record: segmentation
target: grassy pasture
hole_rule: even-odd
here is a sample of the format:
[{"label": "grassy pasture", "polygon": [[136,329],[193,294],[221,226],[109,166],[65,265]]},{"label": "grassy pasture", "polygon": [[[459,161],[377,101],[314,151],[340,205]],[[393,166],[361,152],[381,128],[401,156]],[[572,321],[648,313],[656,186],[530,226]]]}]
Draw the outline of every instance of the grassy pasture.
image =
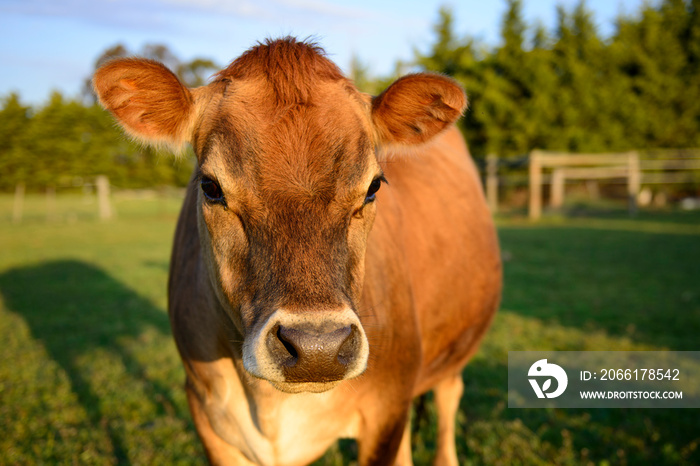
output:
[{"label": "grassy pasture", "polygon": [[[56,221],[46,223],[43,197],[27,197],[23,224],[11,224],[12,196],[0,197],[0,464],[204,464],[203,454],[192,425],[182,389],[183,371],[170,335],[165,296],[168,259],[179,202],[175,199],[116,199],[117,219],[100,223],[86,198],[58,196]],[[616,215],[601,218],[549,219],[535,225],[506,217],[498,222],[505,261],[505,289],[502,308],[481,350],[464,372],[465,391],[458,420],[457,446],[462,464],[700,464],[700,412],[696,410],[618,410],[589,409],[563,410],[507,409],[506,368],[508,350],[700,350],[700,217],[699,213],[643,212],[635,220]],[[418,407],[413,423],[414,459],[417,465],[429,464],[435,445],[435,415],[429,394]],[[344,440],[317,463],[324,465],[353,464],[355,446]]]}]

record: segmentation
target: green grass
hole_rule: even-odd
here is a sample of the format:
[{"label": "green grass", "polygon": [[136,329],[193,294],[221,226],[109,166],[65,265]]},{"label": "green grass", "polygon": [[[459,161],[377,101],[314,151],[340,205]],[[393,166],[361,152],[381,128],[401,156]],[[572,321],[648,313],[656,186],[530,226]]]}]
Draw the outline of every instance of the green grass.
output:
[{"label": "green grass", "polygon": [[[165,292],[169,251],[179,200],[141,201],[121,200],[115,203],[120,216],[106,223],[69,215],[51,224],[31,215],[20,226],[0,222],[0,341],[4,342],[0,350],[0,464],[64,463],[97,464],[124,463],[160,464],[201,462],[202,451],[190,420],[183,392],[183,372],[170,335]],[[64,212],[72,212],[76,199],[61,199]],[[27,204],[36,210],[43,199],[29,198]]]},{"label": "green grass", "polygon": [[[184,372],[170,335],[165,294],[169,253],[179,203],[177,199],[117,199],[117,219],[99,223],[88,199],[58,196],[55,220],[46,223],[45,198],[27,196],[25,221],[17,226],[11,223],[12,196],[0,196],[0,434],[0,464],[131,464],[202,464],[205,460],[189,415],[183,389]],[[700,215],[696,213],[642,212],[635,220],[616,214],[598,218],[549,218],[538,224],[511,218],[498,220],[505,260],[505,290],[501,309],[478,355],[464,371],[465,391],[458,420],[457,446],[461,464],[700,464],[700,414],[699,410],[507,409],[507,351],[512,350],[621,350],[644,349],[700,350]],[[435,446],[435,414],[430,395],[420,402],[413,423],[414,459],[417,465],[428,465]],[[355,444],[343,441],[317,463],[321,465],[354,464]]]},{"label": "green grass", "polygon": [[506,398],[506,363],[508,350],[699,350],[700,343],[700,217],[697,213],[643,213],[633,220],[622,217],[606,219],[551,219],[532,225],[524,221],[500,221],[499,231],[505,260],[505,286],[502,308],[479,354],[465,370],[466,395],[461,402],[466,422],[461,427],[464,464],[682,464],[700,464],[700,412],[696,409],[613,409],[508,409]]}]

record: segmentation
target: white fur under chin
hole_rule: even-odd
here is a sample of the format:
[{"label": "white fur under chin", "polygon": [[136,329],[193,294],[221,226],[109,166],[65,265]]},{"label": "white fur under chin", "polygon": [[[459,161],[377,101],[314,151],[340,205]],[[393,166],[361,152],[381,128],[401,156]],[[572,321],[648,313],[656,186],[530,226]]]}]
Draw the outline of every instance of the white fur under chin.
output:
[{"label": "white fur under chin", "polygon": [[338,386],[343,380],[330,382],[308,383],[310,382],[302,383],[272,382],[270,382],[273,387],[282,392],[291,394],[304,393],[322,393],[330,390]]}]

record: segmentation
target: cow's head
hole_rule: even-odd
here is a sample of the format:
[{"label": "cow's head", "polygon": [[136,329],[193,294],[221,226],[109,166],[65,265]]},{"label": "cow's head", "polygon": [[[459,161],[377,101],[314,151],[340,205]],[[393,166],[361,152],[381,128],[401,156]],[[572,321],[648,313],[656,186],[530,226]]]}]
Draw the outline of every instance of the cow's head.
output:
[{"label": "cow's head", "polygon": [[315,46],[287,39],[254,47],[218,74],[209,85],[194,89],[185,88],[174,74],[158,63],[137,59],[114,60],[97,71],[93,82],[101,102],[130,134],[149,143],[177,146],[190,142],[197,156],[198,216],[203,255],[216,295],[243,337],[242,352],[245,370],[285,391],[324,391],[339,381],[359,375],[366,369],[369,351],[368,342],[357,312],[363,285],[366,243],[376,212],[375,194],[384,181],[380,151],[387,146],[412,146],[424,144],[456,120],[467,104],[462,89],[447,77],[419,73],[398,80],[376,98],[360,93]]}]

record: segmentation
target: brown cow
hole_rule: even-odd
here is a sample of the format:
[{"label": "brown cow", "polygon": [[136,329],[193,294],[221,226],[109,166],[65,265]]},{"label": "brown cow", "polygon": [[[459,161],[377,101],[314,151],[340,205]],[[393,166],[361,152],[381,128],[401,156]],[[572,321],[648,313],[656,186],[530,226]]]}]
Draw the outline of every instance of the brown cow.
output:
[{"label": "brown cow", "polygon": [[481,192],[479,180],[463,139],[453,124],[467,106],[464,92],[454,81],[440,75],[416,74],[399,79],[376,98],[359,92],[318,47],[289,38],[254,46],[202,88],[188,89],[160,63],[138,59],[114,60],[98,70],[93,81],[101,102],[130,134],[149,143],[178,146],[191,142],[198,161],[177,226],[169,286],[170,317],[174,336],[186,369],[186,388],[192,415],[210,461],[217,464],[302,465],[317,459],[337,438],[357,438],[361,465],[412,464],[407,419],[413,398],[433,389],[440,418],[437,463],[455,466],[454,419],[462,392],[461,370],[478,346],[499,303],[501,271],[496,233]]}]

